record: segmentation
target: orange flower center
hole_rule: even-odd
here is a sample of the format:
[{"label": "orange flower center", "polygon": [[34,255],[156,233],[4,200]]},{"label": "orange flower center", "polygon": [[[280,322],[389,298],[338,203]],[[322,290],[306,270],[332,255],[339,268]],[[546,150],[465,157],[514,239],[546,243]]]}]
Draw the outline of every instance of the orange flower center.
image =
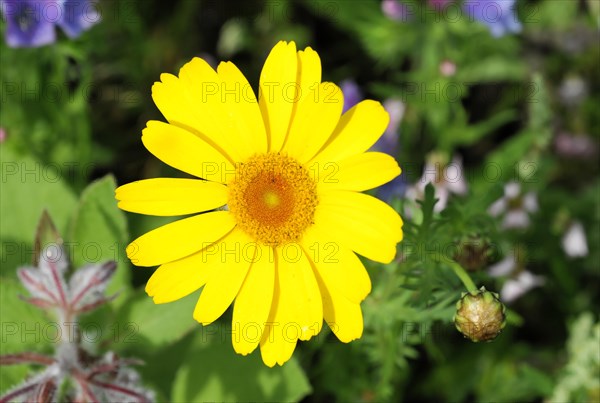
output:
[{"label": "orange flower center", "polygon": [[299,241],[303,233],[313,222],[314,214],[318,201],[315,181],[310,176],[308,171],[293,158],[277,153],[269,153],[254,156],[244,163],[238,165],[234,180],[228,184],[229,192],[228,207],[236,219],[238,226],[255,240],[265,244],[276,245]]}]

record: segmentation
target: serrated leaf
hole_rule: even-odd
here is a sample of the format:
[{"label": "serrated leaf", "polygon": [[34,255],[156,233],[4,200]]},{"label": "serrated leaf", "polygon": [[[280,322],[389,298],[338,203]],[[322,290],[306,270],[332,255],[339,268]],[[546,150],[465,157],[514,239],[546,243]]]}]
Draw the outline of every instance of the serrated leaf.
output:
[{"label": "serrated leaf", "polygon": [[417,200],[418,204],[420,204],[423,214],[423,218],[422,223],[419,230],[419,240],[425,240],[429,227],[433,220],[434,208],[439,199],[435,198],[435,190],[434,186],[429,182],[425,187],[423,200]]}]

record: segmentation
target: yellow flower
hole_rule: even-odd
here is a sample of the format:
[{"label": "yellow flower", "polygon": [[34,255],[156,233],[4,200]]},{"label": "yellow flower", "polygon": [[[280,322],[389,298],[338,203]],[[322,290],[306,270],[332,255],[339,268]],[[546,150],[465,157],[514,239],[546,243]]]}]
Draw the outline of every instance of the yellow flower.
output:
[{"label": "yellow flower", "polygon": [[270,367],[290,360],[298,339],[307,340],[319,333],[324,319],[341,342],[349,342],[362,336],[363,322],[360,304],[372,289],[368,273],[355,253],[379,262],[389,263],[396,255],[396,245],[402,238],[402,220],[394,210],[382,201],[360,192],[380,186],[401,174],[395,159],[386,154],[366,151],[376,142],[388,125],[389,115],[377,101],[365,100],[342,115],[343,93],[334,83],[322,82],[320,56],[309,47],[297,52],[295,43],[280,42],[272,49],[261,72],[258,103],[249,82],[232,62],[222,62],[215,71],[203,59],[195,58],[181,68],[178,77],[164,73],[152,89],[152,98],[169,123],[151,120],[143,131],[142,142],[149,151],[170,166],[202,179],[155,178],[120,186],[115,193],[120,209],[149,215],[172,216],[202,213],[173,222],[142,235],[127,247],[128,258],[138,266],[159,266],[145,288],[156,304],[177,300],[204,286],[192,316],[205,326],[217,320],[233,302],[232,341],[235,351],[246,356],[259,346],[264,363]]}]

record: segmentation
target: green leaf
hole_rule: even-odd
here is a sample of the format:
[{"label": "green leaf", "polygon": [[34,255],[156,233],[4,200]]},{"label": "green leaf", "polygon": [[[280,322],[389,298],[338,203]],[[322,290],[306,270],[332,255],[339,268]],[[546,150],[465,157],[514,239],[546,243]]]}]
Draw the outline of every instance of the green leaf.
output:
[{"label": "green leaf", "polygon": [[311,392],[311,387],[302,369],[294,358],[281,367],[269,368],[263,364],[258,350],[248,356],[236,355],[231,344],[231,327],[220,324],[214,324],[199,331],[175,378],[171,400],[180,402],[203,401],[298,401]]},{"label": "green leaf", "polygon": [[501,56],[490,56],[486,58],[479,59],[477,63],[474,63],[463,66],[458,70],[456,78],[458,82],[462,82],[473,83],[490,82],[494,83],[498,81],[517,81],[523,78],[527,70],[525,65],[518,60]]},{"label": "green leaf", "polygon": [[532,31],[543,32],[544,29],[550,28],[557,31],[561,31],[566,29],[570,26],[575,23],[578,10],[578,2],[563,1],[559,2],[555,1],[544,1],[539,3],[533,4],[523,8],[523,22],[529,26]]},{"label": "green leaf", "polygon": [[[84,190],[77,208],[72,219],[68,238],[70,242],[69,249],[71,261],[74,267],[79,267],[86,264],[102,262],[108,260],[115,260],[117,264],[117,270],[107,290],[108,295],[115,292],[127,293],[130,288],[130,265],[125,253],[125,248],[128,236],[127,223],[124,214],[117,206],[114,196],[116,185],[113,175],[109,175],[92,183]],[[124,301],[123,295],[116,301]]]},{"label": "green leaf", "polygon": [[32,347],[36,347],[42,344],[57,341],[56,335],[56,331],[52,332],[47,325],[49,322],[43,311],[19,298],[20,295],[28,295],[28,293],[17,280],[1,277],[0,289],[1,293],[0,298],[0,322],[2,325],[2,343],[0,343],[0,348],[1,354],[12,353],[24,351]]},{"label": "green leaf", "polygon": [[427,234],[430,225],[433,220],[434,210],[435,205],[439,199],[435,198],[435,189],[431,183],[429,183],[425,186],[424,195],[424,199],[417,202],[422,206],[423,216],[423,220],[421,224],[421,228],[419,236],[419,240],[424,240]]},{"label": "green leaf", "polygon": [[[19,299],[19,295],[27,295],[26,291],[17,281],[3,276],[0,280],[0,324],[1,332],[0,355],[23,352],[25,351],[46,352],[51,344],[57,340],[58,332],[58,327],[49,321],[41,310]],[[0,366],[0,394],[21,382],[32,368],[26,365],[16,365],[12,366]]]},{"label": "green leaf", "polygon": [[149,348],[154,349],[171,344],[179,340],[194,328],[200,325],[191,317],[198,297],[197,292],[177,301],[165,304],[155,304],[152,300],[141,288],[129,298],[117,314],[117,321],[114,326],[114,331],[120,332],[116,337],[123,345],[114,347],[120,349],[126,348],[143,349]]},{"label": "green leaf", "polygon": [[42,213],[46,209],[52,217],[60,233],[64,235],[69,216],[77,204],[75,195],[65,183],[64,178],[67,172],[57,165],[53,166],[45,165],[29,157],[18,155],[4,144],[0,149],[0,157],[2,165],[0,201],[1,208],[0,213],[0,239],[2,243],[1,271],[3,275],[15,277],[15,268],[25,263],[32,264],[33,243],[37,225]]},{"label": "green leaf", "polygon": [[447,149],[452,149],[452,147],[470,145],[478,141],[498,128],[516,118],[517,115],[515,111],[511,110],[504,110],[499,112],[487,120],[486,121],[468,126],[460,126],[458,125],[450,127],[445,134],[444,138],[439,141],[448,143]]},{"label": "green leaf", "polygon": [[500,174],[492,180],[487,180],[487,185],[493,185],[497,182],[502,181],[507,181],[515,178],[516,173],[515,168],[515,164],[521,160],[531,148],[535,144],[537,133],[527,130],[523,130],[507,140],[500,145],[492,152],[487,156],[485,164],[486,167],[494,167],[494,169],[490,169],[491,175]]}]

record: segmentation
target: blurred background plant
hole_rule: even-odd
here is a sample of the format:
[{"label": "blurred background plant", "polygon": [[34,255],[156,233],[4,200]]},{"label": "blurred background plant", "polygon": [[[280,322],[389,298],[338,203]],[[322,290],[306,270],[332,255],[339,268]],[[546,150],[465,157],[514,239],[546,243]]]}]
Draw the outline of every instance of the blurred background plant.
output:
[{"label": "blurred background plant", "polygon": [[[32,350],[0,355],[0,366],[33,364],[45,368],[15,386],[0,397],[0,402],[25,401],[45,402],[62,401],[84,402],[119,401],[149,402],[154,401],[154,393],[141,387],[138,373],[128,366],[142,363],[134,359],[122,359],[110,351],[104,353],[102,357],[96,356],[97,351],[88,347],[98,335],[80,327],[79,317],[94,311],[118,296],[106,297],[104,292],[117,267],[114,261],[91,264],[69,271],[70,264],[62,240],[48,214],[44,211],[39,224],[35,244],[36,267],[21,267],[17,272],[20,282],[30,292],[31,298],[21,297],[21,303],[27,303],[45,311],[53,321],[36,323],[32,333],[37,343],[48,344],[55,341],[54,355],[44,355]],[[5,334],[16,333],[18,322],[3,322],[14,327]],[[47,331],[36,331],[38,326],[46,329],[53,328],[53,340]],[[66,274],[70,271],[72,275],[67,283]],[[19,304],[18,300],[11,304]]]},{"label": "blurred background plant", "polygon": [[[1,354],[49,353],[51,344],[35,342],[47,319],[15,298],[25,292],[17,280],[17,268],[34,261],[36,225],[45,208],[52,215],[74,268],[113,259],[118,264],[107,292],[120,295],[81,320],[80,326],[98,330],[99,337],[89,348],[97,355],[106,350],[147,362],[137,369],[158,400],[189,401],[290,400],[320,401],[597,401],[600,397],[599,321],[600,237],[599,147],[600,107],[599,44],[600,2],[593,0],[488,0],[484,1],[418,0],[278,0],[238,2],[233,6],[210,0],[81,1],[75,14],[86,18],[77,31],[69,31],[77,19],[52,19],[52,40],[13,47],[14,21],[23,30],[41,24],[33,18],[52,2],[27,0],[30,11],[16,15],[14,0],[2,0],[0,55],[1,259]],[[126,242],[174,218],[125,215],[115,207],[114,186],[148,177],[179,175],[147,153],[139,140],[146,120],[162,119],[150,96],[151,85],[164,72],[174,72],[196,55],[211,61],[233,60],[256,86],[265,55],[279,39],[295,40],[299,47],[311,46],[321,54],[325,79],[343,85],[348,105],[367,97],[385,102],[393,122],[376,148],[394,154],[404,170],[400,178],[379,193],[404,215],[406,232],[395,262],[387,265],[367,263],[374,291],[364,303],[365,334],[352,344],[330,343],[334,336],[324,331],[316,340],[301,344],[295,357],[283,367],[265,368],[256,353],[243,358],[232,353],[228,316],[203,329],[190,315],[195,295],[168,305],[154,305],[142,288],[151,271],[132,267],[124,255]],[[452,268],[458,261],[477,285],[499,293],[506,306],[507,326],[492,343],[471,343],[454,329],[455,304],[466,290]],[[37,371],[33,366],[0,367],[0,395]],[[56,1],[65,10],[69,1]]]}]

